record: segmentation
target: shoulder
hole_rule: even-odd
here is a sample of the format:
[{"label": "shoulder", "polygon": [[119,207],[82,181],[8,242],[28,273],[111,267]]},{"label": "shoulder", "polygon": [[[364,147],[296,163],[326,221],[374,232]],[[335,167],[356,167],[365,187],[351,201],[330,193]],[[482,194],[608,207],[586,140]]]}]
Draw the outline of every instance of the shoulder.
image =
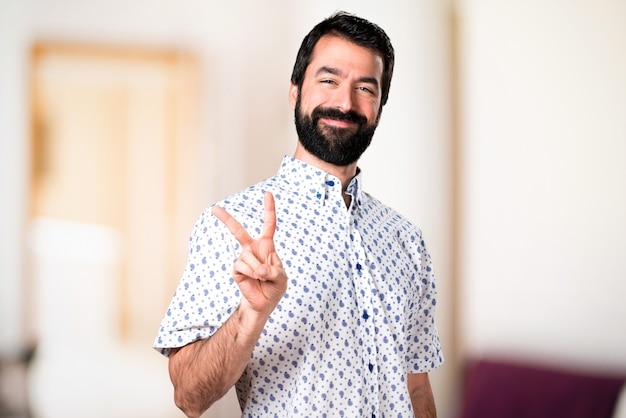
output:
[{"label": "shoulder", "polygon": [[374,222],[378,224],[381,228],[388,229],[395,231],[404,231],[404,233],[409,233],[421,239],[422,233],[421,229],[416,226],[413,222],[393,208],[387,205],[368,193],[364,192],[362,194],[362,207],[365,214],[369,218]]},{"label": "shoulder", "polygon": [[264,203],[264,195],[266,191],[277,193],[279,180],[277,176],[273,176],[248,187],[236,193],[230,195],[210,206],[206,211],[210,212],[213,206],[220,206],[232,214],[237,213],[249,216],[263,215]]}]

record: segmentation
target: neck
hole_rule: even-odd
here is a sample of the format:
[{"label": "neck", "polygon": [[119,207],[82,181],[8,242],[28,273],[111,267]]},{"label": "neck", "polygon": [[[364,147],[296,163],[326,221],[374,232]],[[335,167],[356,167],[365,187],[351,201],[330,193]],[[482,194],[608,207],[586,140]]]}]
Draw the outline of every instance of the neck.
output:
[{"label": "neck", "polygon": [[348,186],[353,177],[356,175],[357,169],[357,161],[347,166],[339,166],[328,163],[311,154],[298,142],[294,157],[306,163],[323,170],[339,179],[342,185],[342,194],[348,207],[350,203],[350,196],[345,193]]}]

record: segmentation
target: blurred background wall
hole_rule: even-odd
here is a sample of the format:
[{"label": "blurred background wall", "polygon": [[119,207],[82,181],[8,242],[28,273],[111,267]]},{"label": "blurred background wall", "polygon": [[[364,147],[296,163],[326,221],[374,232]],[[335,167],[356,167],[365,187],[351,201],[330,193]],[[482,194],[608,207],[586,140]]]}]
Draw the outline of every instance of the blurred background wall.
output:
[{"label": "blurred background wall", "polygon": [[[167,306],[163,293],[172,292],[179,277],[117,277],[126,250],[117,229],[73,219],[41,219],[33,215],[33,169],[37,131],[33,121],[33,47],[58,43],[136,52],[142,56],[156,50],[194,62],[175,119],[175,166],[176,182],[159,181],[174,190],[167,199],[185,203],[165,212],[173,226],[170,235],[144,233],[135,246],[141,248],[167,235],[170,246],[185,254],[188,233],[201,210],[215,200],[275,173],[282,155],[292,153],[296,139],[287,98],[290,71],[301,39],[315,23],[340,8],[380,23],[395,44],[397,60],[391,94],[374,141],[362,162],[367,189],[421,226],[437,267],[440,298],[438,321],[446,358],[445,366],[431,374],[441,418],[453,418],[458,410],[463,367],[468,359],[496,354],[604,369],[626,369],[625,303],[626,197],[626,3],[619,0],[584,1],[542,0],[500,2],[495,0],[289,2],[285,0],[228,2],[116,0],[105,2],[69,0],[0,0],[0,351],[10,359],[35,340],[40,345],[27,384],[34,414],[41,417],[103,416],[180,417],[173,404],[165,360],[149,348],[163,312],[129,325],[120,319],[121,304],[138,314]],[[154,149],[150,134],[143,135],[144,162],[169,153]],[[206,416],[234,416],[232,394]],[[41,251],[40,243],[51,235],[55,251]],[[172,270],[182,272],[183,262],[174,257]],[[130,337],[124,333],[124,326],[134,327]],[[144,307],[142,300],[157,300]]]},{"label": "blurred background wall", "polygon": [[626,322],[623,298],[626,263],[622,254],[626,244],[626,96],[626,3],[619,1],[556,1],[540,2],[465,1],[460,3],[461,119],[461,240],[462,245],[460,290],[462,310],[460,328],[466,350],[473,353],[493,349],[529,352],[555,359],[624,366],[626,362],[626,333],[619,330]]}]

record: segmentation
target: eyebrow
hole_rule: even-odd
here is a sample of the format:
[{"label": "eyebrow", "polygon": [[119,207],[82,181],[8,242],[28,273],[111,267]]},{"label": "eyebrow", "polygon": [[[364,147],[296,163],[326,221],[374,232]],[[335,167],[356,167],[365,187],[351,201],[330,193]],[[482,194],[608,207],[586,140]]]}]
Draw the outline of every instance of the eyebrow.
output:
[{"label": "eyebrow", "polygon": [[[317,76],[328,73],[334,75],[341,77],[343,76],[342,71],[336,68],[327,66],[322,66],[317,70],[316,75]],[[357,81],[374,85],[378,90],[379,86],[378,80],[374,77],[365,76],[358,79]]]}]

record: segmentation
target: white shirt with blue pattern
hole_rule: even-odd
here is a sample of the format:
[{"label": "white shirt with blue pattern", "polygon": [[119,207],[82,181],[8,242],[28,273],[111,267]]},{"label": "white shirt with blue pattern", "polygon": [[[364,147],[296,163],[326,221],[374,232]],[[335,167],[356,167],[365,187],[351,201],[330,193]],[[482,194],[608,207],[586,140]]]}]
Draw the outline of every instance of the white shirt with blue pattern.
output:
[{"label": "white shirt with blue pattern", "polygon": [[[353,178],[347,189],[352,198],[350,208],[346,207],[338,178],[291,157],[285,157],[276,175],[218,203],[240,222],[253,237],[260,235],[264,218],[263,193],[270,190],[275,196],[277,223],[274,239],[276,249],[288,276],[287,290],[266,324],[244,372],[236,386],[243,417],[409,417],[413,413],[406,380],[407,373],[427,372],[443,363],[443,358],[434,319],[436,292],[431,259],[425,247],[421,232],[406,219],[362,190],[360,174]],[[199,218],[191,235],[188,262],[180,283],[161,324],[154,347],[167,357],[172,347],[180,347],[199,339],[210,338],[238,307],[242,295],[232,276],[233,263],[240,253],[240,245],[208,208]]]}]

